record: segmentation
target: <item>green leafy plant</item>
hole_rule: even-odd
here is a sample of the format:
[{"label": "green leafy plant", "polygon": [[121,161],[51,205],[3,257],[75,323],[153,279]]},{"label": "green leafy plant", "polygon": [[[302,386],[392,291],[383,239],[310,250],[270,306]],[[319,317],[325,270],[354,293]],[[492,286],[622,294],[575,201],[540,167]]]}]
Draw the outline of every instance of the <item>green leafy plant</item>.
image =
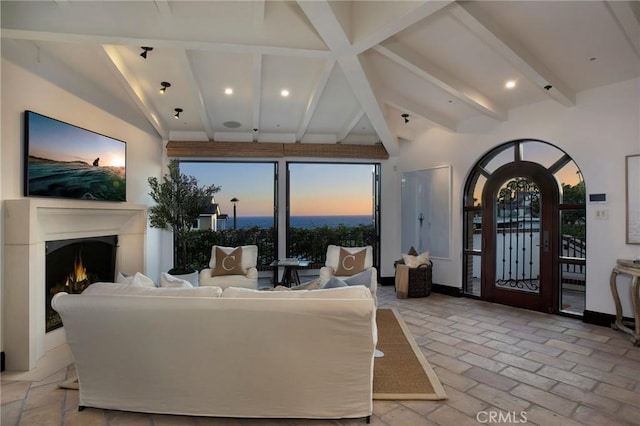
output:
[{"label": "green leafy plant", "polygon": [[187,253],[186,236],[201,213],[205,211],[211,203],[213,194],[219,191],[220,187],[215,185],[199,186],[197,178],[180,173],[179,160],[171,160],[168,167],[169,171],[159,181],[156,177],[147,178],[151,189],[149,194],[156,204],[148,208],[150,225],[155,228],[164,229],[172,231],[174,238],[173,268],[168,272],[172,274],[186,274],[194,272],[193,268],[188,267],[187,260]]}]

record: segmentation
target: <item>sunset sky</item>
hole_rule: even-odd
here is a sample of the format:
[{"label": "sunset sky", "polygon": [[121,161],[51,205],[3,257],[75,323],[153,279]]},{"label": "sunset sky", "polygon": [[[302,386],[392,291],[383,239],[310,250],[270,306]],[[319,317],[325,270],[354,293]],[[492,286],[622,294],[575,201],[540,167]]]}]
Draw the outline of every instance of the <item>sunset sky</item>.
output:
[{"label": "sunset sky", "polygon": [[101,158],[98,165],[120,167],[125,165],[126,149],[126,143],[65,123],[34,113],[29,113],[29,154],[39,157],[59,161],[83,161],[88,164],[92,164],[96,158]]},{"label": "sunset sky", "polygon": [[[291,216],[317,215],[372,215],[372,165],[334,164],[290,163],[291,179]],[[237,216],[269,216],[273,215],[274,195],[274,163],[181,162],[181,172],[196,177],[201,185],[212,184],[222,187],[221,191],[214,195],[216,201],[220,206],[222,212],[231,215],[233,211],[233,204],[229,201],[234,197],[240,200],[237,206]]]}]

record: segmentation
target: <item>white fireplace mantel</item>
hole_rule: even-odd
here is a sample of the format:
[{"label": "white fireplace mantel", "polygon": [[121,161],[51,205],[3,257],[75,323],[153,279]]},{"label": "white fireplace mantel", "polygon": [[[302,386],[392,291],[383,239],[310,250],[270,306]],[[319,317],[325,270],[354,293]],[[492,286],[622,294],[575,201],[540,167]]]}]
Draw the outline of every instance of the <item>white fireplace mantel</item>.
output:
[{"label": "white fireplace mantel", "polygon": [[45,334],[45,246],[47,241],[110,235],[118,235],[118,248],[116,254],[116,270],[145,271],[145,245],[147,222],[146,206],[118,203],[37,198],[25,198],[4,201],[4,313],[4,346],[7,370],[32,370],[44,353],[66,341],[63,327]]}]

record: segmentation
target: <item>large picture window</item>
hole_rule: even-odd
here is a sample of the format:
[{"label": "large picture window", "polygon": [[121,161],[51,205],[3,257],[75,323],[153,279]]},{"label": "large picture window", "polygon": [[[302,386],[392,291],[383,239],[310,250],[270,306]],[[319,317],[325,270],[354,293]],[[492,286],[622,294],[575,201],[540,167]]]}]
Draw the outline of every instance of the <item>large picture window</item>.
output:
[{"label": "large picture window", "polygon": [[377,223],[377,177],[379,173],[379,164],[331,163],[304,163],[290,162],[287,166],[288,173],[287,246],[288,257],[302,258],[318,264],[325,262],[326,249],[329,244],[348,246],[358,246],[373,245],[375,254],[378,240]]},{"label": "large picture window", "polygon": [[[309,269],[317,269],[324,264],[328,244],[354,247],[370,245],[374,248],[374,264],[379,265],[379,248],[380,222],[379,217],[380,165],[376,163],[234,162],[180,161],[181,173],[197,178],[200,185],[214,185],[222,187],[212,200],[211,208],[202,213],[194,225],[188,241],[190,261],[196,269],[209,263],[211,245],[235,246],[249,244],[258,244],[258,270],[271,271],[270,262],[284,256],[310,261]],[[285,166],[287,175],[286,186],[278,184],[279,167]]]},{"label": "large picture window", "polygon": [[181,161],[180,168],[182,173],[197,178],[200,185],[208,185],[212,184],[222,187],[212,200],[211,208],[200,215],[188,242],[194,248],[189,254],[194,257],[193,263],[203,266],[208,263],[212,245],[233,246],[252,244],[258,245],[258,265],[265,269],[277,254],[277,222],[275,214],[276,198],[277,162],[199,162]]}]

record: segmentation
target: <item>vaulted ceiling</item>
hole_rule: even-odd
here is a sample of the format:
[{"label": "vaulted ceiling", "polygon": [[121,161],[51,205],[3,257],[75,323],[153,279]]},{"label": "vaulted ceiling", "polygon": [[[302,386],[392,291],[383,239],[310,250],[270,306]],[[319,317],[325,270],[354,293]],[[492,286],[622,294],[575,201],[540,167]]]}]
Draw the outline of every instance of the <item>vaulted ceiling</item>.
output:
[{"label": "vaulted ceiling", "polygon": [[[568,109],[576,105],[577,92],[640,76],[640,3],[628,1],[277,1],[56,1],[1,1],[2,55],[131,123],[156,132],[165,140],[347,144],[383,144],[389,155],[397,155],[399,140],[411,140],[421,131],[436,126],[451,132],[463,132],[492,127],[509,120],[510,109],[550,99]],[[171,83],[162,95],[161,81]],[[143,47],[153,47],[143,59]],[[504,87],[509,80],[516,84],[511,89]],[[176,108],[183,109],[176,120]]]}]

